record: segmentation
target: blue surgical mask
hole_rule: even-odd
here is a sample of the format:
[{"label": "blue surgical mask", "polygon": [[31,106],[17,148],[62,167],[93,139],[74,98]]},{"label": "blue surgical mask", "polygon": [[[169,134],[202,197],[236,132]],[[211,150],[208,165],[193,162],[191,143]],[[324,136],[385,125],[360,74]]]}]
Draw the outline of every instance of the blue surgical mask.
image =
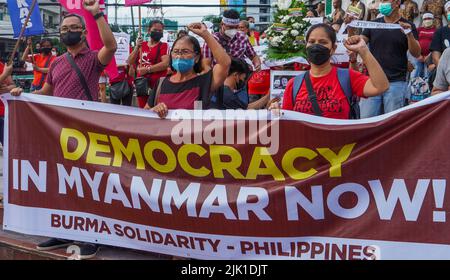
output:
[{"label": "blue surgical mask", "polygon": [[195,64],[195,58],[187,59],[178,58],[172,60],[172,66],[176,71],[181,73],[185,73],[193,69],[193,68]]},{"label": "blue surgical mask", "polygon": [[390,3],[380,3],[379,6],[379,10],[381,14],[385,16],[389,16],[392,12],[392,4]]},{"label": "blue surgical mask", "polygon": [[255,23],[249,23],[249,28],[250,30],[254,30],[255,28]]}]

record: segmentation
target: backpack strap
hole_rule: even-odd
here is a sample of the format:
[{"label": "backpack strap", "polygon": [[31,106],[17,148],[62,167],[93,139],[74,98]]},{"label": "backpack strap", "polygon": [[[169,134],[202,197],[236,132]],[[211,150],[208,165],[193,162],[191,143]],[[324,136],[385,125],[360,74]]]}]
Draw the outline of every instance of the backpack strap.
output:
[{"label": "backpack strap", "polygon": [[294,107],[296,99],[296,98],[298,94],[304,79],[305,75],[305,73],[304,73],[297,75],[294,79],[293,89],[292,96],[292,104]]},{"label": "backpack strap", "polygon": [[353,96],[352,91],[350,77],[350,70],[348,69],[341,68],[337,68],[337,73],[339,82],[341,87],[344,92],[345,96],[346,96],[350,106],[352,103]]}]

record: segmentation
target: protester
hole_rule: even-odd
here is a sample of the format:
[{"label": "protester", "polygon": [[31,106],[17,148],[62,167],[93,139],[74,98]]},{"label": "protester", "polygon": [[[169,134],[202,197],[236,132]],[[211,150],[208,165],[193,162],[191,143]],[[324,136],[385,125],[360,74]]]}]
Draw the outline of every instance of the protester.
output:
[{"label": "protester", "polygon": [[308,18],[312,18],[317,17],[319,16],[316,10],[312,9],[309,9],[307,12],[305,17]]},{"label": "protester", "polygon": [[433,62],[436,66],[437,65],[439,64],[440,58],[443,52],[446,48],[450,47],[450,1],[446,3],[445,4],[445,12],[447,16],[447,20],[448,24],[437,29],[437,30],[434,35],[430,46],[430,50],[432,53]]},{"label": "protester", "polygon": [[325,4],[323,2],[319,2],[317,8],[317,10],[316,10],[319,17],[325,17]]},{"label": "protester", "polygon": [[[137,65],[137,76],[140,77],[146,78],[147,84],[145,88],[154,89],[157,82],[161,77],[165,77],[167,74],[167,69],[169,66],[169,58],[168,53],[169,47],[167,43],[160,41],[163,36],[164,24],[158,20],[154,20],[149,23],[148,32],[151,41],[144,42],[142,38],[137,39],[136,46],[130,55],[128,61],[130,65]],[[140,108],[144,108],[148,99],[148,90],[139,90],[137,82],[136,85],[138,104]],[[142,61],[140,56],[142,50]]]},{"label": "protester", "polygon": [[[254,50],[247,36],[242,32],[238,32],[239,21],[239,13],[235,10],[228,10],[224,11],[221,24],[220,31],[213,34],[215,38],[231,57],[245,59],[245,57],[251,60],[255,71],[259,71],[261,68],[261,60]],[[203,69],[206,71],[211,68],[213,56],[209,45],[205,43],[203,47]]]},{"label": "protester", "polygon": [[166,118],[169,109],[194,109],[195,101],[202,101],[202,109],[208,109],[211,93],[216,91],[219,87],[223,86],[225,80],[227,76],[231,61],[228,55],[211,33],[209,33],[205,26],[200,23],[193,23],[188,26],[189,30],[202,38],[209,47],[216,61],[212,70],[200,75],[202,62],[201,49],[199,42],[194,36],[184,36],[175,41],[170,54],[170,64],[175,74],[169,77],[161,78],[157,85],[153,90],[144,109],[150,109],[158,114],[159,118]]},{"label": "protester", "polygon": [[434,80],[432,93],[433,95],[450,90],[450,48],[448,48],[442,53],[441,63],[438,65],[436,73],[436,77]]},{"label": "protester", "polygon": [[405,100],[408,96],[407,91],[407,64],[408,66],[407,52],[409,51],[413,57],[419,57],[421,51],[420,46],[417,40],[418,36],[416,28],[414,24],[403,18],[399,15],[400,0],[383,0],[378,9],[383,16],[374,22],[387,23],[398,23],[402,29],[365,29],[362,34],[362,37],[369,45],[370,50],[385,72],[390,84],[389,89],[381,95],[361,100],[361,118],[367,118],[390,112],[405,106]]},{"label": "protester", "polygon": [[351,1],[350,5],[357,8],[361,10],[361,11],[358,18],[356,19],[360,20],[364,20],[365,18],[366,12],[366,8],[364,4],[364,3],[361,2],[361,0],[351,0]]},{"label": "protester", "polygon": [[[231,65],[226,79],[223,86],[219,88],[211,99],[211,108],[224,110],[227,109],[260,109],[265,108],[268,103],[270,96],[269,94],[264,95],[264,97],[255,101],[250,100],[248,92],[248,81],[251,71],[247,63],[243,59],[231,58]],[[279,99],[272,101],[276,103]]]},{"label": "protester", "polygon": [[433,14],[429,13],[425,13],[422,17],[423,26],[418,28],[419,43],[421,48],[421,54],[418,58],[414,66],[415,68],[412,74],[411,73],[411,78],[420,77],[424,78],[429,75],[427,69],[425,61],[430,54],[430,45],[432,41],[433,35],[436,31],[433,20],[434,18]]},{"label": "protester", "polygon": [[334,10],[331,16],[332,18],[332,22],[334,23],[338,22],[343,21],[345,15],[345,11],[342,8],[342,0],[333,0],[333,6]]},{"label": "protester", "polygon": [[401,6],[400,11],[400,15],[404,18],[412,22],[413,22],[415,18],[419,15],[419,10],[418,5],[415,1],[409,0],[404,0]]},{"label": "protester", "polygon": [[420,10],[421,14],[428,12],[432,13],[434,16],[434,26],[439,29],[442,25],[442,18],[443,14],[445,17],[446,13],[446,9],[444,7],[446,0],[425,0],[422,2],[422,6]]},{"label": "protester", "polygon": [[22,56],[22,60],[33,64],[33,72],[34,78],[30,90],[33,92],[42,89],[50,66],[53,61],[54,61],[55,57],[52,53],[53,44],[50,39],[42,39],[40,43],[39,53],[33,54],[33,56],[29,55],[30,51],[32,48],[32,41],[30,37],[27,41],[27,46]]},{"label": "protester", "polygon": [[367,20],[371,21],[375,20],[380,13],[379,12],[379,5],[381,1],[379,0],[372,0],[368,5],[368,16]]},{"label": "protester", "polygon": [[[337,68],[331,65],[330,58],[333,54],[336,48],[336,35],[333,29],[329,26],[325,24],[318,24],[312,26],[308,31],[306,37],[307,46],[306,44],[307,59],[311,66],[311,70],[306,73],[303,80],[300,84],[296,84],[297,77],[290,80],[284,92],[282,109],[295,111],[310,114],[321,115],[329,118],[346,119],[350,118],[351,104],[346,94],[355,97],[369,97],[378,95],[385,91],[389,85],[387,78],[379,64],[369,50],[362,38],[358,36],[353,36],[347,39],[345,46],[349,51],[356,52],[361,56],[369,71],[369,77],[362,74],[351,69],[343,69],[338,72]],[[279,109],[279,103],[272,103],[269,109]],[[308,82],[309,78],[312,86],[312,90],[308,90]],[[344,73],[341,78],[339,73]],[[298,89],[293,88],[298,85]]]},{"label": "protester", "polygon": [[239,22],[238,30],[246,34],[252,46],[259,46],[259,33],[251,29],[254,29],[254,22],[253,24],[247,21],[243,20]]},{"label": "protester", "polygon": [[[2,63],[0,61],[0,94],[6,93],[13,89],[15,86],[11,76],[13,71],[13,65],[6,65],[6,66]],[[4,120],[5,108],[3,102],[0,102],[0,140],[3,148],[4,142],[3,143],[4,130]]]},{"label": "protester", "polygon": [[[35,92],[45,95],[82,100],[98,101],[98,84],[101,73],[113,58],[116,50],[117,46],[114,36],[99,7],[99,0],[83,0],[83,6],[94,18],[97,24],[101,39],[104,45],[99,51],[90,50],[87,46],[86,41],[87,32],[83,18],[79,15],[73,14],[66,15],[61,23],[60,32],[61,41],[67,47],[67,53],[56,58],[50,67],[46,81],[42,89]],[[74,241],[53,238],[37,245],[37,250],[51,250],[70,245]],[[80,258],[82,259],[94,257],[98,249],[96,244],[80,244]],[[10,91],[12,95],[19,95],[24,91],[20,88],[16,88]]]}]

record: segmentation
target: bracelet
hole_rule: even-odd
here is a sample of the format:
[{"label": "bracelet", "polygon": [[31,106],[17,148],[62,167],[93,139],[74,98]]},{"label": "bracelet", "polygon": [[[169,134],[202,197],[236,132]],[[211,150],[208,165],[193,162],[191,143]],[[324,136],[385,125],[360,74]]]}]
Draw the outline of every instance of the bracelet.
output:
[{"label": "bracelet", "polygon": [[94,16],[95,21],[96,20],[97,20],[105,15],[104,14],[103,12],[100,12],[98,13]]}]

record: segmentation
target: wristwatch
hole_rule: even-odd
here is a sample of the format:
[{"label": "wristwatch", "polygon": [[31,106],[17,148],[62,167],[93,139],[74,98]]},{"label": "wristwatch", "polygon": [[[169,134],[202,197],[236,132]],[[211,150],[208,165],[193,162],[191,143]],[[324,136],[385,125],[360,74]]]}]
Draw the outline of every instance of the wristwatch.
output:
[{"label": "wristwatch", "polygon": [[95,21],[96,20],[97,20],[105,15],[104,14],[103,12],[100,12],[98,13],[94,16]]}]

